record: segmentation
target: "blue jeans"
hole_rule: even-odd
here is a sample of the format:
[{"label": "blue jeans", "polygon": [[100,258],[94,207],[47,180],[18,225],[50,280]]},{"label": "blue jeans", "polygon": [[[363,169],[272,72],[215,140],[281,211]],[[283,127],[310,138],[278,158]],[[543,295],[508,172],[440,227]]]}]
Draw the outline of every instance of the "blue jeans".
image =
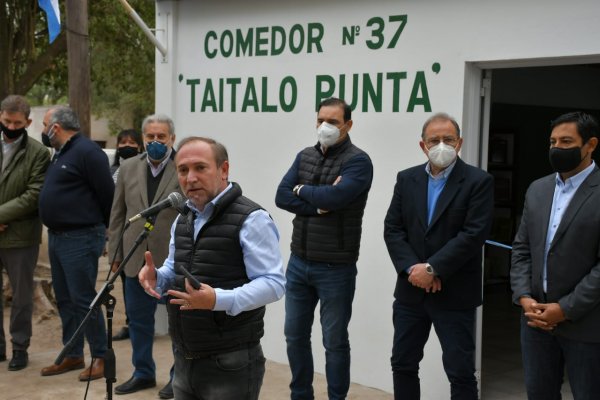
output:
[{"label": "blue jeans", "polygon": [[259,395],[265,371],[265,360],[260,344],[251,348],[234,351],[197,359],[186,359],[175,349],[175,371],[173,383],[174,396],[178,400],[258,400]]},{"label": "blue jeans", "polygon": [[[51,266],[52,281],[62,325],[62,339],[64,345],[69,341],[88,312],[90,306],[96,295],[95,287],[98,270],[98,259],[102,253],[105,241],[105,227],[102,223],[93,227],[63,232],[48,231],[48,247]],[[105,323],[101,307],[97,307],[94,311],[85,328],[85,336],[89,343],[92,357],[97,358],[103,358],[107,348],[107,341]],[[84,338],[81,334],[76,340],[70,352],[65,356],[76,358],[83,357]]]},{"label": "blue jeans", "polygon": [[560,392],[563,381],[563,372],[566,367],[572,392],[575,400],[587,400],[598,399],[600,395],[600,343],[586,343],[566,338],[538,329],[526,325],[527,319],[522,315],[521,320],[521,343],[526,387],[529,400],[561,400]]},{"label": "blue jeans", "polygon": [[326,373],[329,399],[345,399],[350,385],[350,347],[348,335],[348,327],[351,317],[357,271],[356,264],[331,264],[307,261],[292,254],[286,270],[285,325],[284,329],[287,345],[287,353],[292,375],[290,386],[292,400],[313,399],[314,395],[312,386],[314,371],[311,342],[311,334],[316,304],[320,301],[320,318],[326,362]]},{"label": "blue jeans", "polygon": [[475,376],[475,309],[459,310],[444,310],[431,306],[426,299],[424,303],[407,305],[399,303],[396,299],[393,305],[393,313],[394,335],[391,362],[392,367],[395,399],[419,400],[420,396],[419,364],[423,357],[425,345],[428,339],[432,323],[440,342],[442,350],[442,360],[445,371],[450,382],[451,399],[477,400],[478,396],[477,383]]},{"label": "blue jeans", "polygon": [[126,297],[125,301],[127,313],[129,317],[129,330],[132,347],[132,362],[134,369],[133,377],[144,379],[155,379],[155,363],[152,356],[153,348],[155,321],[155,313],[157,306],[157,299],[147,294],[140,284],[137,278],[126,277],[125,283],[126,287]]}]

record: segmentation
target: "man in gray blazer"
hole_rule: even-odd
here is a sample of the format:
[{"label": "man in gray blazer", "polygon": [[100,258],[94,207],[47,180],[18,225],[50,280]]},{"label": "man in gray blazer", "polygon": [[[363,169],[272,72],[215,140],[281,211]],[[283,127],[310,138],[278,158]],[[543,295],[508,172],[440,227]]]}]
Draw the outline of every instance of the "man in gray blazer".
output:
[{"label": "man in gray blazer", "polygon": [[523,308],[521,323],[521,342],[527,392],[530,400],[552,400],[561,398],[560,392],[565,365],[573,394],[576,400],[598,399],[600,392],[600,171],[591,157],[598,143],[600,128],[594,117],[581,112],[563,114],[551,123],[549,160],[556,173],[532,182],[527,192],[521,223],[513,244],[511,279],[513,301]]},{"label": "man in gray blazer", "polygon": [[[135,222],[124,232],[122,242],[118,241],[128,219],[152,205],[164,200],[172,192],[180,192],[174,160],[174,149],[175,136],[173,120],[164,115],[152,115],[145,118],[142,125],[142,133],[146,152],[126,160],[122,163],[117,180],[110,218],[108,248],[110,258],[118,250],[111,262],[113,273],[117,270],[123,258],[132,247],[139,234],[143,231],[145,221],[142,219]],[[157,215],[153,229],[144,243],[138,247],[125,267],[126,281],[125,301],[129,323],[129,331],[133,349],[132,360],[134,367],[133,377],[115,388],[116,394],[127,394],[155,386],[155,365],[152,355],[152,350],[154,331],[154,315],[157,303],[154,298],[146,294],[138,282],[137,275],[140,269],[145,264],[144,253],[147,249],[152,252],[158,262],[162,262],[168,255],[171,226],[177,215],[177,211],[173,207],[162,211]],[[169,385],[159,393],[161,398],[173,398]]]}]

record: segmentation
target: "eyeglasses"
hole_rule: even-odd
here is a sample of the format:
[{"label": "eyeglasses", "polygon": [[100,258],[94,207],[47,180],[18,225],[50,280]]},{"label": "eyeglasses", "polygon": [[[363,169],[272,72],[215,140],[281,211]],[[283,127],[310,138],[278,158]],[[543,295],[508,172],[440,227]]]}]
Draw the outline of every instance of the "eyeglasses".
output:
[{"label": "eyeglasses", "polygon": [[147,141],[151,142],[157,140],[162,142],[166,141],[169,137],[169,135],[167,134],[162,133],[154,134],[148,133],[144,133],[144,137]]},{"label": "eyeglasses", "polygon": [[433,138],[425,140],[425,145],[426,143],[427,147],[432,147],[437,145],[441,142],[442,142],[447,145],[454,147],[457,143],[459,139],[455,137],[450,136],[446,136],[441,139],[439,138]]}]

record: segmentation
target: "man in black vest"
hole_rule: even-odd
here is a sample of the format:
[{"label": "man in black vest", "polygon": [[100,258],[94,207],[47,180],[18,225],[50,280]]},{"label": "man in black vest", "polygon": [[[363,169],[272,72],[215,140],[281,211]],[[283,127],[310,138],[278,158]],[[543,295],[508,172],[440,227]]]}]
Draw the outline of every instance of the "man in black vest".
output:
[{"label": "man in black vest", "polygon": [[328,98],[319,105],[317,120],[318,143],[301,151],[279,185],[276,196],[276,205],[294,214],[291,253],[286,273],[285,332],[292,379],[290,386],[292,399],[313,399],[313,361],[311,347],[311,332],[316,304],[320,301],[320,311],[323,341],[326,352],[326,373],[329,399],[345,399],[349,388],[350,380],[350,348],[347,329],[351,316],[357,270],[356,263],[358,258],[362,226],[362,219],[373,177],[373,167],[368,155],[352,143],[348,134],[352,126],[351,109],[344,101],[336,98]]},{"label": "man in black vest", "polygon": [[[178,178],[182,191],[188,198],[185,208],[172,225],[169,255],[160,269],[155,268],[150,252],[146,252],[146,264],[138,275],[140,283],[149,294],[159,298],[164,290],[168,289],[169,328],[175,349],[175,375],[173,384],[176,399],[254,400],[258,398],[265,369],[265,361],[260,344],[264,331],[263,324],[265,305],[281,298],[285,291],[285,280],[278,241],[279,234],[269,214],[257,204],[243,196],[239,185],[228,181],[229,162],[225,147],[211,139],[189,136],[180,143],[176,159]],[[192,274],[198,284],[184,278],[184,270]]]}]

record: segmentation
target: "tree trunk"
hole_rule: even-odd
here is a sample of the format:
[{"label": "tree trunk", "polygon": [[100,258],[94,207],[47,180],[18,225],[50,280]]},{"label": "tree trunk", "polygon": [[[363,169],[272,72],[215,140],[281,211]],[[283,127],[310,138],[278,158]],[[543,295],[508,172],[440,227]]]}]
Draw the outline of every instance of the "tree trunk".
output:
[{"label": "tree trunk", "polygon": [[5,0],[0,0],[0,62],[3,66],[0,70],[0,101],[8,95],[10,90],[11,63],[10,44],[12,40],[10,31],[11,29],[8,18],[7,11],[7,5]]},{"label": "tree trunk", "polygon": [[90,63],[88,27],[88,0],[66,0],[68,34],[67,32],[67,36],[69,99],[70,106],[75,111],[79,118],[82,134],[91,138],[90,106],[91,98],[90,89],[91,85],[90,76]]}]

